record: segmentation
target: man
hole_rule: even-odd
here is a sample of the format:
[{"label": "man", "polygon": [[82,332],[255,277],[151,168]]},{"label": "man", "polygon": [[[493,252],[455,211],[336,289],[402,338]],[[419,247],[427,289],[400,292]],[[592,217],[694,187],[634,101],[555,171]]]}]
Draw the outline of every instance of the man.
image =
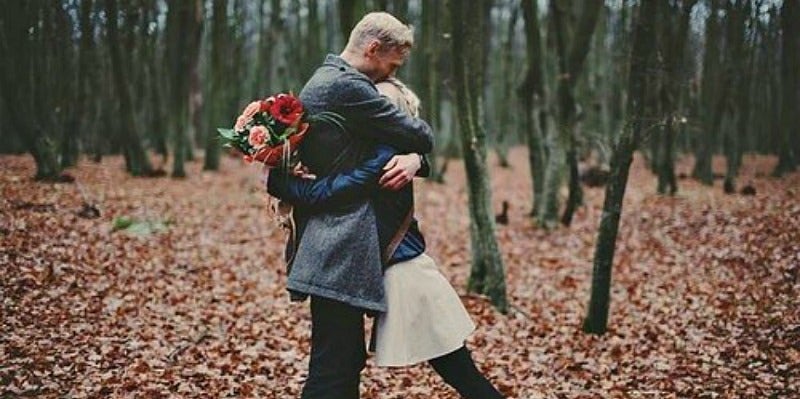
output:
[{"label": "man", "polygon": [[[385,312],[380,242],[373,204],[365,198],[345,206],[320,212],[312,207],[295,206],[296,238],[290,240],[286,250],[290,265],[287,287],[295,300],[311,297],[312,330],[311,357],[308,376],[302,395],[303,399],[322,398],[341,399],[358,398],[360,373],[365,364],[366,354],[364,343],[364,312]],[[413,36],[410,28],[387,13],[370,13],[354,27],[347,45],[340,56],[329,55],[300,93],[300,98],[309,114],[331,111],[344,116],[344,131],[335,126],[317,126],[304,141],[300,148],[300,159],[313,173],[322,177],[354,168],[372,155],[376,144],[386,144],[407,155],[398,155],[388,161],[384,182],[386,187],[399,189],[409,182],[422,163],[419,154],[430,152],[433,146],[431,129],[427,124],[404,113],[379,94],[373,82],[391,75],[404,62],[413,43]]]},{"label": "man", "polygon": [[[288,175],[268,180],[268,189],[271,194],[292,204],[320,210],[337,208],[370,196],[376,212],[380,246],[386,270],[384,280],[388,312],[378,314],[373,334],[376,365],[384,367],[405,366],[427,361],[442,378],[466,399],[502,399],[502,395],[477,368],[464,342],[476,327],[449,281],[440,273],[434,260],[425,254],[425,240],[413,215],[413,184],[408,184],[396,192],[379,188],[380,179],[386,180],[385,165],[397,152],[390,146],[376,145],[372,156],[354,169],[316,179],[302,178]],[[379,84],[380,91],[409,113],[416,114],[414,105],[419,99],[399,81],[391,78]]]}]

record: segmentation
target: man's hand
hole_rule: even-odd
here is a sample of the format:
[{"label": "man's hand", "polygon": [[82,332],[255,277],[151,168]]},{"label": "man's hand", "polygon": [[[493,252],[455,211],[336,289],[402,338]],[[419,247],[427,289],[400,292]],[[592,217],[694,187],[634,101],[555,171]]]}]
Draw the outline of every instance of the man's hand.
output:
[{"label": "man's hand", "polygon": [[384,172],[379,181],[382,188],[397,191],[412,181],[416,173],[421,167],[421,159],[419,155],[412,153],[413,154],[397,155],[389,160],[383,168]]}]

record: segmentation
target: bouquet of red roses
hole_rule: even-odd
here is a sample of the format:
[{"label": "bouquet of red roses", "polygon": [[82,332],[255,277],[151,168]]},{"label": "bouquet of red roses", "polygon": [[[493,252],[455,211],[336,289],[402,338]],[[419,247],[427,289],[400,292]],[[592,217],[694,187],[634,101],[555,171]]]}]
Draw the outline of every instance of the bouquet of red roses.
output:
[{"label": "bouquet of red roses", "polygon": [[302,103],[292,94],[281,93],[262,100],[257,100],[250,103],[237,118],[233,129],[218,128],[218,131],[225,146],[235,148],[243,153],[245,162],[257,162],[265,164],[267,167],[290,166],[302,141],[313,125],[319,122],[333,123],[343,129],[341,123],[342,117],[336,113],[324,112],[311,116],[305,115]]}]

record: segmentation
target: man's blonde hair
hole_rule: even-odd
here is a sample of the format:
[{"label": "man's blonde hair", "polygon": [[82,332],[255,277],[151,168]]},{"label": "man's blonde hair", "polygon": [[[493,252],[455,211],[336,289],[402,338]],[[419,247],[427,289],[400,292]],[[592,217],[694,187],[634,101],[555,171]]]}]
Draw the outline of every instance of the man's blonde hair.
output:
[{"label": "man's blonde hair", "polygon": [[406,25],[390,14],[385,12],[372,12],[365,15],[356,25],[351,31],[347,47],[354,50],[361,50],[370,40],[377,40],[381,43],[381,47],[388,49],[393,48],[403,51],[407,51],[414,44],[413,31],[413,27]]}]

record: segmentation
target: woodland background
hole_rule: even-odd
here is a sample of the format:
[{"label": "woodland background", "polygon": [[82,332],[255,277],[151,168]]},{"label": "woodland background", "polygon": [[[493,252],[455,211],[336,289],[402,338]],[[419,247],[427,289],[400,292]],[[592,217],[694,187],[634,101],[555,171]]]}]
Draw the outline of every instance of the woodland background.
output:
[{"label": "woodland background", "polygon": [[[732,397],[792,397],[800,394],[800,212],[798,163],[800,159],[800,0],[662,0],[644,1],[512,0],[448,1],[310,0],[3,0],[0,18],[0,286],[0,396],[5,397],[292,397],[298,394],[307,365],[309,321],[306,307],[288,304],[280,255],[285,234],[269,220],[258,171],[220,149],[214,127],[228,126],[247,102],[281,90],[298,92],[326,53],[339,53],[349,30],[365,12],[384,9],[415,26],[417,45],[399,75],[422,97],[423,115],[437,133],[432,178],[418,182],[418,213],[429,247],[480,326],[468,343],[482,369],[511,397]],[[363,386],[365,398],[455,398],[425,365],[397,370],[367,369]]]}]

